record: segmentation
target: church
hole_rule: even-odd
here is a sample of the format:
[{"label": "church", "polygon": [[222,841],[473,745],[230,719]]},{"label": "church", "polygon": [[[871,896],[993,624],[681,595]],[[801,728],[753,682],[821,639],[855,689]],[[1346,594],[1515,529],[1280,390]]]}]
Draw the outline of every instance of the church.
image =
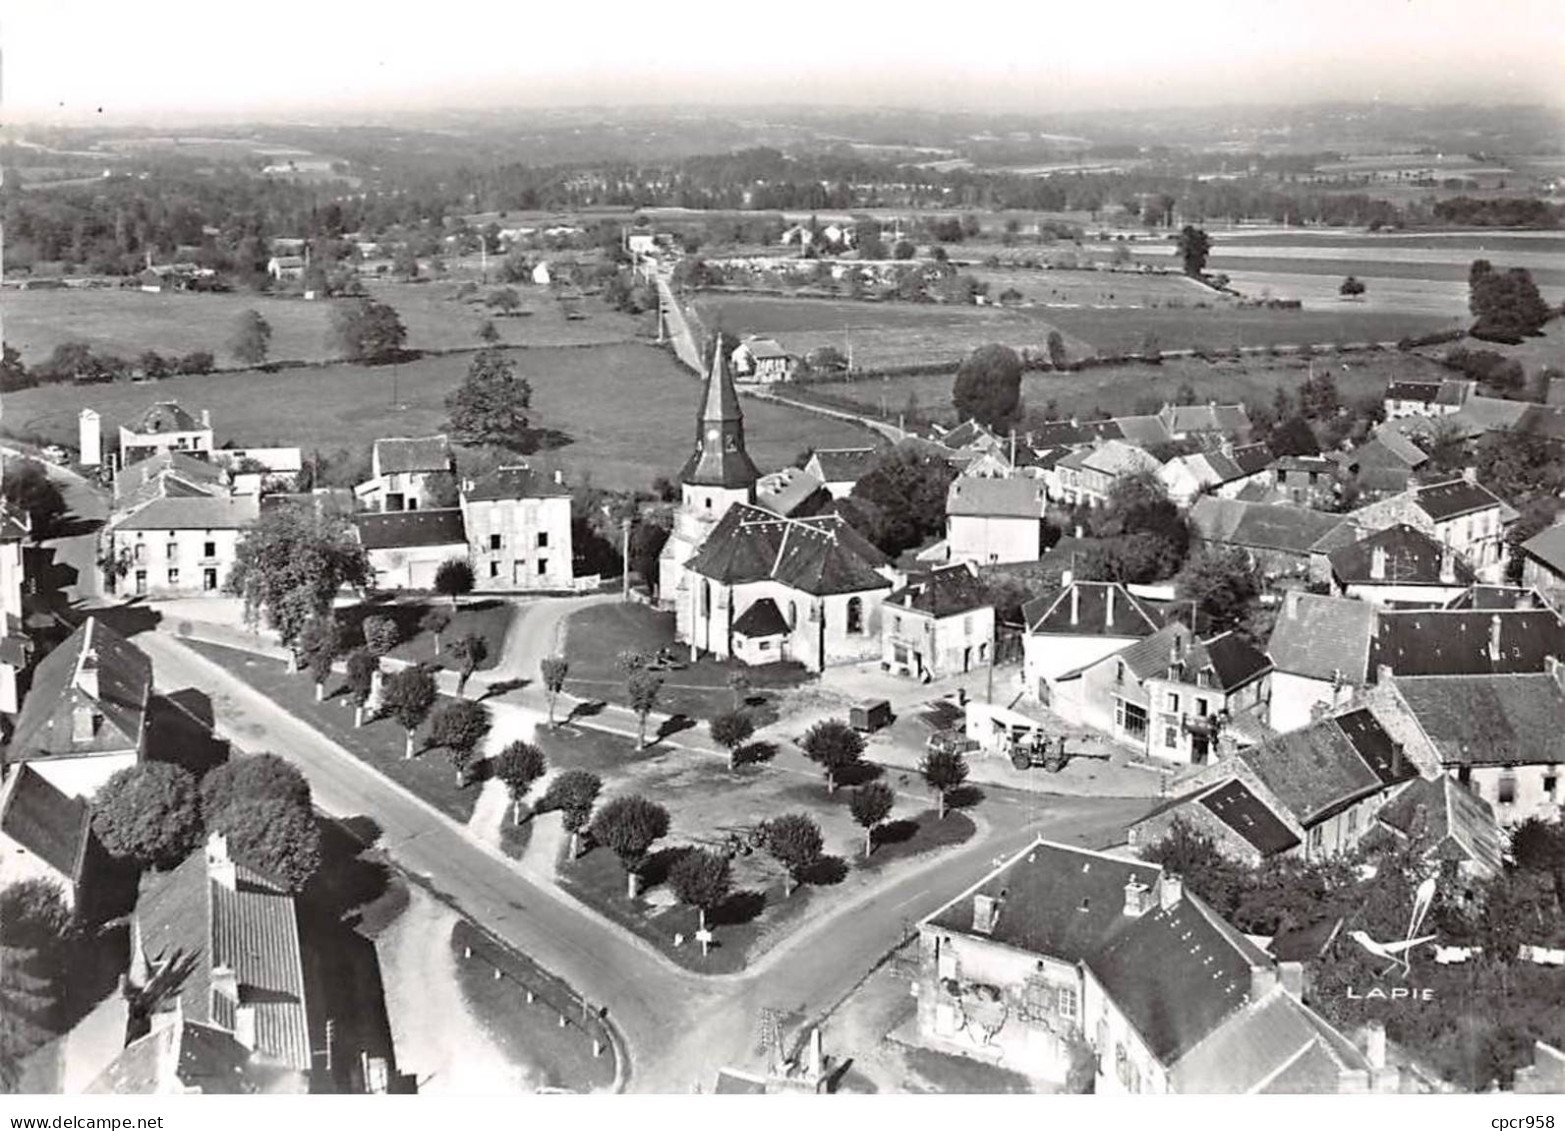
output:
[{"label": "church", "polygon": [[677,639],[690,645],[693,657],[701,652],[754,665],[793,660],[816,672],[831,664],[879,658],[882,601],[902,579],[888,558],[836,513],[802,516],[796,507],[786,514],[767,505],[771,496],[757,494],[761,476],[746,450],[742,411],[721,349],[715,350],[698,418],[695,448],[680,472],[681,502],[660,561],[660,595],[675,612]]}]

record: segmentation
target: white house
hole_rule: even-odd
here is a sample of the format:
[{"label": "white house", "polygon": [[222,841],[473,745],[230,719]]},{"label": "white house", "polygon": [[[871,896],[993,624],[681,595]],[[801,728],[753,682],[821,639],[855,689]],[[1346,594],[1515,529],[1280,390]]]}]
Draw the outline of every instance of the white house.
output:
[{"label": "white house", "polygon": [[[373,446],[371,478],[355,487],[355,496],[366,509],[391,512],[440,505],[434,493],[438,480],[454,476],[455,463],[448,437],[442,433],[427,437],[378,439]],[[451,487],[455,487],[455,478],[450,478]]]},{"label": "white house", "polygon": [[461,508],[429,508],[416,510],[361,513],[353,516],[354,525],[374,571],[376,588],[388,590],[433,590],[438,567],[449,559],[469,560],[469,548]]},{"label": "white house", "polygon": [[570,492],[559,473],[552,477],[535,472],[525,464],[499,468],[477,480],[462,484],[461,511],[478,589],[563,590],[572,588],[574,574]]},{"label": "white house", "polygon": [[1462,476],[1438,483],[1416,484],[1407,490],[1353,511],[1350,517],[1362,529],[1383,530],[1399,523],[1410,525],[1456,551],[1484,582],[1498,582],[1504,575],[1507,558],[1506,529],[1518,516],[1516,511],[1477,481],[1475,468],[1467,468]]},{"label": "white house", "polygon": [[233,492],[237,494],[259,494],[272,491],[292,491],[303,468],[302,450],[297,447],[275,448],[220,448],[212,453],[212,461],[227,472]]},{"label": "white house", "polygon": [[237,547],[246,530],[259,519],[259,497],[255,495],[166,495],[135,504],[112,518],[99,537],[108,559],[124,564],[124,577],[105,570],[103,580],[106,592],[167,598],[220,593],[237,559]]},{"label": "white house", "polygon": [[742,383],[765,384],[777,383],[791,379],[796,358],[773,339],[748,335],[732,352],[731,360],[736,380]]},{"label": "white house", "polygon": [[199,422],[175,402],[160,402],[151,406],[134,426],[121,426],[119,430],[120,463],[122,468],[164,451],[174,451],[209,456],[215,446],[209,411],[203,409]]},{"label": "white house", "polygon": [[101,849],[92,833],[90,808],[84,798],[63,793],[26,763],[19,764],[0,782],[0,890],[28,880],[40,880],[58,887],[68,908],[78,907],[89,873],[101,858]]},{"label": "white house", "polygon": [[306,269],[306,260],[300,255],[275,255],[268,261],[267,272],[272,278],[279,281],[297,279],[302,277]]},{"label": "white house", "polygon": [[1093,447],[1081,449],[1059,460],[1055,471],[1062,501],[1069,504],[1099,507],[1106,505],[1115,486],[1122,478],[1139,474],[1157,474],[1162,466],[1156,458],[1143,449],[1120,440],[1106,440]]},{"label": "white house", "polygon": [[1069,580],[1058,594],[1030,601],[1021,608],[1027,628],[1024,638],[1024,679],[1027,693],[1072,723],[1082,724],[1084,708],[1081,676],[1085,669],[1158,631],[1159,621],[1121,583]]},{"label": "white house", "polygon": [[884,600],[882,619],[882,665],[892,672],[924,680],[965,673],[992,663],[996,613],[972,565],[966,562],[939,567],[926,574],[916,574]]},{"label": "white house", "polygon": [[1298,589],[1288,589],[1266,649],[1273,663],[1269,725],[1280,734],[1306,726],[1323,713],[1346,705],[1365,681],[1376,623],[1376,607],[1355,599],[1307,593]]},{"label": "white house", "polygon": [[1355,543],[1333,551],[1327,556],[1331,566],[1333,592],[1373,604],[1391,607],[1444,607],[1475,583],[1475,574],[1451,545],[1439,543],[1426,534],[1406,524],[1397,524]]},{"label": "white house", "polygon": [[13,715],[19,708],[19,677],[28,665],[33,645],[24,630],[23,596],[26,580],[24,545],[31,535],[31,524],[28,515],[0,502],[0,712]]},{"label": "white house", "polygon": [[842,498],[850,495],[857,481],[867,472],[873,461],[876,450],[872,447],[855,448],[814,449],[804,469],[823,483],[833,498]]},{"label": "white house", "polygon": [[996,478],[977,476],[959,476],[949,485],[946,503],[947,537],[951,558],[987,564],[1037,561],[1043,552],[1042,539],[1047,501],[1047,489],[1042,480],[1030,477]]}]

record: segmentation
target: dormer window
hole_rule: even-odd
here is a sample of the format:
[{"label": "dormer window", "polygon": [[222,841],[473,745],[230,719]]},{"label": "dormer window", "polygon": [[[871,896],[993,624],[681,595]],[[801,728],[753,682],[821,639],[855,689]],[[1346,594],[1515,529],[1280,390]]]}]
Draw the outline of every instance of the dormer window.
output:
[{"label": "dormer window", "polygon": [[1208,669],[1202,669],[1197,674],[1197,686],[1207,688],[1211,686],[1211,671]]}]

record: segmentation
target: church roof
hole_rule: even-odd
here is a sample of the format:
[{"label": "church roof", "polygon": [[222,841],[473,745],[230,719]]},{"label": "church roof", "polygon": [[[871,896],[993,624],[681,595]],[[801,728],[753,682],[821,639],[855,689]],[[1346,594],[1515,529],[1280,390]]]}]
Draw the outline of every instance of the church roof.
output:
[{"label": "church roof", "polygon": [[828,514],[802,519],[786,519],[746,504],[737,504],[728,509],[687,567],[696,574],[727,585],[770,579],[811,595],[820,596],[891,588],[891,581],[877,571],[888,564],[888,558],[839,516]]},{"label": "church roof", "polygon": [[698,419],[695,449],[680,472],[680,481],[684,484],[730,488],[752,486],[760,475],[745,449],[741,408],[726,362],[725,351],[718,347],[713,352],[713,361]]}]

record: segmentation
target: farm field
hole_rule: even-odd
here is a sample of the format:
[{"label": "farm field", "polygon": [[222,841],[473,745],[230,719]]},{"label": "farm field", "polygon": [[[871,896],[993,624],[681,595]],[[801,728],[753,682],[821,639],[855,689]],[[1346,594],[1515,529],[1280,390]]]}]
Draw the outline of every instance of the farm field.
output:
[{"label": "farm field", "polygon": [[1181,274],[1144,274],[1134,270],[1119,271],[1055,270],[1022,268],[1009,270],[983,267],[962,267],[962,271],[989,285],[989,296],[992,302],[1005,290],[1013,289],[1021,293],[1023,301],[1044,304],[1059,303],[1132,307],[1177,303],[1188,307],[1197,302],[1217,303],[1222,297],[1209,288]]},{"label": "farm field", "polygon": [[[343,448],[366,450],[376,437],[439,432],[446,418],[444,398],[465,377],[469,355],[449,355],[393,366],[371,367],[349,364],[268,373],[244,372],[167,379],[158,383],[40,387],[6,395],[6,428],[11,434],[75,447],[77,413],[87,405],[102,413],[105,438],[155,401],[176,400],[192,410],[210,409],[220,443],[293,444],[330,453]],[[574,478],[589,475],[597,486],[644,489],[655,475],[675,475],[692,445],[700,383],[664,352],[644,344],[624,343],[582,348],[538,348],[513,352],[519,373],[532,382],[534,423],[569,434],[572,444],[532,458],[536,466],[565,468]],[[774,403],[747,399],[744,404],[749,451],[763,470],[787,464],[806,446],[851,446],[866,442],[863,429]],[[400,400],[391,402],[394,383]]]},{"label": "farm field", "polygon": [[[327,360],[341,354],[329,337],[332,304],[340,300],[314,302],[258,294],[144,293],[136,289],[107,289],[7,291],[4,296],[7,342],[17,348],[27,364],[42,362],[58,344],[75,341],[131,359],[147,348],[166,354],[210,349],[220,365],[233,365],[226,347],[236,318],[243,310],[256,309],[274,329],[269,360]],[[455,301],[456,282],[443,281],[424,284],[366,283],[368,296],[396,307],[408,331],[408,346],[418,349],[442,349],[478,345],[477,330],[490,313],[483,306]],[[519,287],[528,315],[493,319],[505,343],[541,346],[569,345],[628,340],[635,334],[636,320],[589,301],[586,320],[569,321],[551,293],[537,287]]]},{"label": "farm field", "polygon": [[[1086,416],[1099,409],[1117,416],[1156,410],[1163,402],[1173,402],[1182,384],[1190,384],[1198,401],[1271,403],[1275,388],[1296,389],[1309,373],[1309,361],[1298,358],[1248,358],[1240,362],[1204,362],[1197,359],[1173,359],[1156,366],[1138,364],[1070,373],[1035,372],[1024,375],[1022,391],[1025,407],[1042,409],[1052,401],[1063,417]],[[951,375],[921,375],[781,388],[782,394],[807,398],[813,388],[836,398],[852,398],[873,414],[884,401],[893,417],[905,408],[911,394],[924,414],[954,420],[950,403],[952,380]],[[1389,378],[1437,380],[1448,372],[1432,360],[1411,354],[1379,353],[1315,359],[1316,373],[1329,365],[1341,396],[1346,399],[1381,395]]]},{"label": "farm field", "polygon": [[[1169,308],[1126,310],[1054,307],[1042,312],[1070,338],[1093,342],[1098,352],[1141,353],[1149,333],[1163,350],[1247,346],[1377,342],[1394,342],[1401,338],[1467,326],[1469,318],[1378,307],[1366,303],[1337,303],[1302,309],[1275,310],[1224,305],[1202,310]],[[1274,287],[1274,297],[1299,297]]]},{"label": "farm field", "polygon": [[1259,244],[1271,247],[1383,248],[1391,250],[1418,249],[1474,252],[1474,258],[1481,254],[1503,254],[1510,251],[1565,253],[1565,235],[1551,231],[1487,231],[1458,230],[1427,232],[1376,232],[1330,229],[1317,229],[1302,231],[1233,231],[1214,234],[1217,249],[1231,245],[1241,246]]}]

